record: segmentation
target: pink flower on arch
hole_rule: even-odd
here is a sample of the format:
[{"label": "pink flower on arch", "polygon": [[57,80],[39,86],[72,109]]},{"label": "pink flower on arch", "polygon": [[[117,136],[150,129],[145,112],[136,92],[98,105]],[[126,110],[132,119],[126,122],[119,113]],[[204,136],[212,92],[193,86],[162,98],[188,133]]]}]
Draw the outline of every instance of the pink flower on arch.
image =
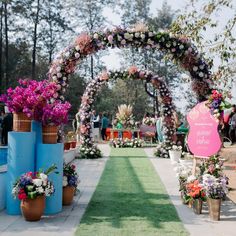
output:
[{"label": "pink flower on arch", "polygon": [[92,43],[92,39],[87,33],[83,33],[81,34],[80,34],[77,38],[75,42],[75,46],[77,46],[78,44],[81,53],[86,54],[84,55],[91,54],[94,50]]},{"label": "pink flower on arch", "polygon": [[140,71],[139,73],[139,77],[142,79],[146,78],[145,77],[145,72],[144,71]]},{"label": "pink flower on arch", "polygon": [[83,124],[80,128],[81,134],[85,134],[87,131],[87,127],[84,125]]},{"label": "pink flower on arch", "polygon": [[137,71],[138,73],[138,68],[135,66],[131,66],[128,70],[129,75],[134,75]]},{"label": "pink flower on arch", "polygon": [[109,79],[109,75],[108,75],[107,71],[103,71],[100,76],[100,79],[106,81]]}]

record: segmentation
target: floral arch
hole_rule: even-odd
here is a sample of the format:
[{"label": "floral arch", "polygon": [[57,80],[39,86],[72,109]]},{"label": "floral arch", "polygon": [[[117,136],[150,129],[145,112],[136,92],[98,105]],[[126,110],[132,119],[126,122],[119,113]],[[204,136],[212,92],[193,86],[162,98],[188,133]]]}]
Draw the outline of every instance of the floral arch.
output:
[{"label": "floral arch", "polygon": [[95,53],[100,50],[104,50],[107,48],[121,48],[130,47],[150,49],[155,50],[159,50],[170,58],[189,73],[192,79],[192,89],[196,94],[199,101],[205,100],[210,91],[212,84],[210,68],[206,62],[201,56],[194,45],[190,41],[189,39],[183,36],[176,36],[166,32],[158,32],[150,31],[143,25],[136,25],[134,28],[128,29],[115,28],[111,30],[107,30],[103,32],[97,32],[92,35],[85,33],[80,34],[73,43],[63,50],[56,58],[50,67],[48,75],[49,79],[57,83],[58,87],[58,97],[60,100],[64,100],[63,94],[68,86],[69,75],[74,73],[77,64],[89,55]]},{"label": "floral arch", "polygon": [[81,145],[80,152],[82,157],[89,158],[97,158],[101,155],[100,151],[94,143],[91,137],[91,129],[92,131],[91,122],[91,117],[92,107],[95,98],[97,94],[100,90],[103,84],[105,84],[109,80],[115,80],[121,78],[130,78],[138,80],[144,80],[151,83],[155,88],[159,90],[162,105],[162,109],[161,111],[163,120],[165,141],[165,146],[169,145],[174,141],[175,137],[175,131],[176,129],[173,115],[174,109],[171,94],[165,83],[164,79],[159,77],[153,73],[148,71],[140,70],[135,66],[131,66],[128,71],[119,71],[109,72],[103,71],[98,77],[93,80],[89,82],[82,97],[82,100],[80,108],[81,136],[80,135]]}]

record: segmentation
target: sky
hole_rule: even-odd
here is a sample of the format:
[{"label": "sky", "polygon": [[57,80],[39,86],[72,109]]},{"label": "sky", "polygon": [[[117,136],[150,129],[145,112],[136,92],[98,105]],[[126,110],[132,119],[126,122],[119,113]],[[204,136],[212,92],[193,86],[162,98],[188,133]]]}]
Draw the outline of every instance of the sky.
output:
[{"label": "sky", "polygon": [[[216,31],[220,31],[222,26],[233,14],[236,8],[236,0],[232,0],[233,4],[234,2],[235,9],[231,11],[227,10],[228,11],[224,10],[220,11],[216,17],[216,18],[219,23],[219,27],[215,29],[208,29],[204,36],[208,39],[211,39]],[[110,49],[108,55],[104,56],[103,59],[108,69],[112,70],[115,69],[119,69],[120,67],[120,59],[117,53],[120,49],[112,49],[111,51]],[[184,11],[184,9],[186,5],[189,0],[167,0],[168,5],[170,5],[173,10],[173,11],[177,11],[179,12]],[[107,16],[112,25],[116,26],[120,25],[120,19],[119,15],[115,14],[110,10],[104,10],[104,15]],[[152,2],[150,8],[150,12],[153,16],[154,15],[156,14],[158,9],[161,9],[164,0],[152,0]],[[215,58],[214,63],[215,65],[219,65],[220,61],[219,59]],[[236,86],[235,84],[232,93],[236,95]],[[236,97],[235,95],[232,102],[236,103]],[[204,2],[208,0],[200,0],[200,1]],[[236,31],[232,33],[236,35]]]}]

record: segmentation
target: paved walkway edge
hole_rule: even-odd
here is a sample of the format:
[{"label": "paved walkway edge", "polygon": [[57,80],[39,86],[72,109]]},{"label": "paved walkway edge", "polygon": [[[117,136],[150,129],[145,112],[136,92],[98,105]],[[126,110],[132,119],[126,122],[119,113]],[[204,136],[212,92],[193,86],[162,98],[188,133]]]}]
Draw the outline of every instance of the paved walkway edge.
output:
[{"label": "paved walkway edge", "polygon": [[192,210],[187,207],[187,206],[182,204],[178,188],[179,188],[178,182],[175,171],[174,171],[169,159],[162,159],[154,157],[152,148],[146,148],[145,151],[154,167],[156,171],[160,177],[169,195],[171,200],[175,207],[177,211],[179,216],[185,227],[189,232],[191,236],[207,235],[208,236],[231,236],[235,235],[236,211],[236,205],[230,201],[224,201],[222,205],[221,217],[221,221],[211,221],[209,218],[206,203],[204,206],[203,214],[199,215],[194,214]]},{"label": "paved walkway edge", "polygon": [[79,188],[80,192],[74,198],[73,204],[70,206],[64,206],[62,212],[58,214],[50,216],[45,216],[38,222],[28,222],[24,220],[22,216],[11,216],[7,215],[5,211],[0,211],[0,236],[55,236],[59,235],[66,236],[72,236],[80,222],[88,204],[94,192],[102,174],[104,169],[110,153],[110,149],[109,145],[98,145],[103,154],[103,158],[99,159],[89,160],[91,159],[77,159],[73,161],[73,165],[74,163],[78,169],[79,177],[81,181]]}]

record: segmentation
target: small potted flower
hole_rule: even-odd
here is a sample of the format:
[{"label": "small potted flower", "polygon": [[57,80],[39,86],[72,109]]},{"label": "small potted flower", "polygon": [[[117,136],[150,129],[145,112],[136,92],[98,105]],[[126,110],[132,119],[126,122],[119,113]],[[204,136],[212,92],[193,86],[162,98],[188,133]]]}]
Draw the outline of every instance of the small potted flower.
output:
[{"label": "small potted flower", "polygon": [[198,180],[196,180],[190,183],[186,184],[187,195],[191,198],[192,202],[193,211],[197,214],[201,214],[202,212],[202,202],[206,200],[206,196],[205,189],[204,189],[202,184],[200,184]]},{"label": "small potted flower", "polygon": [[53,144],[57,143],[57,138],[58,126],[67,123],[68,119],[68,112],[71,107],[71,106],[69,102],[62,103],[61,101],[57,100],[52,103],[47,103],[42,109],[42,121],[43,139],[43,143]]},{"label": "small potted flower", "polygon": [[228,178],[226,177],[220,176],[222,177],[216,178],[215,176],[208,174],[204,174],[202,177],[203,181],[203,185],[205,189],[209,211],[209,214],[211,219],[216,221],[220,220],[221,201],[225,198],[228,191],[227,185],[228,183]]},{"label": "small potted flower", "polygon": [[78,184],[79,183],[78,174],[76,171],[76,166],[72,164],[73,165],[68,164],[64,164],[63,171],[63,205],[69,205],[72,203],[74,194]]},{"label": "small potted flower", "polygon": [[67,138],[70,145],[71,150],[72,149],[76,148],[76,142],[77,144],[76,139],[76,135],[73,131],[69,131],[67,135]]},{"label": "small potted flower", "polygon": [[178,163],[181,157],[182,151],[182,146],[172,145],[171,149],[169,150],[169,154],[171,162],[172,163],[176,163],[176,162]]},{"label": "small potted flower", "polygon": [[28,172],[20,176],[20,178],[14,183],[12,191],[13,196],[21,201],[21,210],[24,217],[26,221],[39,221],[44,211],[45,205],[45,197],[51,196],[54,192],[54,188],[53,183],[48,180],[48,175],[56,169],[56,167],[52,165],[47,171],[43,172],[38,172],[34,173],[32,172]]}]

